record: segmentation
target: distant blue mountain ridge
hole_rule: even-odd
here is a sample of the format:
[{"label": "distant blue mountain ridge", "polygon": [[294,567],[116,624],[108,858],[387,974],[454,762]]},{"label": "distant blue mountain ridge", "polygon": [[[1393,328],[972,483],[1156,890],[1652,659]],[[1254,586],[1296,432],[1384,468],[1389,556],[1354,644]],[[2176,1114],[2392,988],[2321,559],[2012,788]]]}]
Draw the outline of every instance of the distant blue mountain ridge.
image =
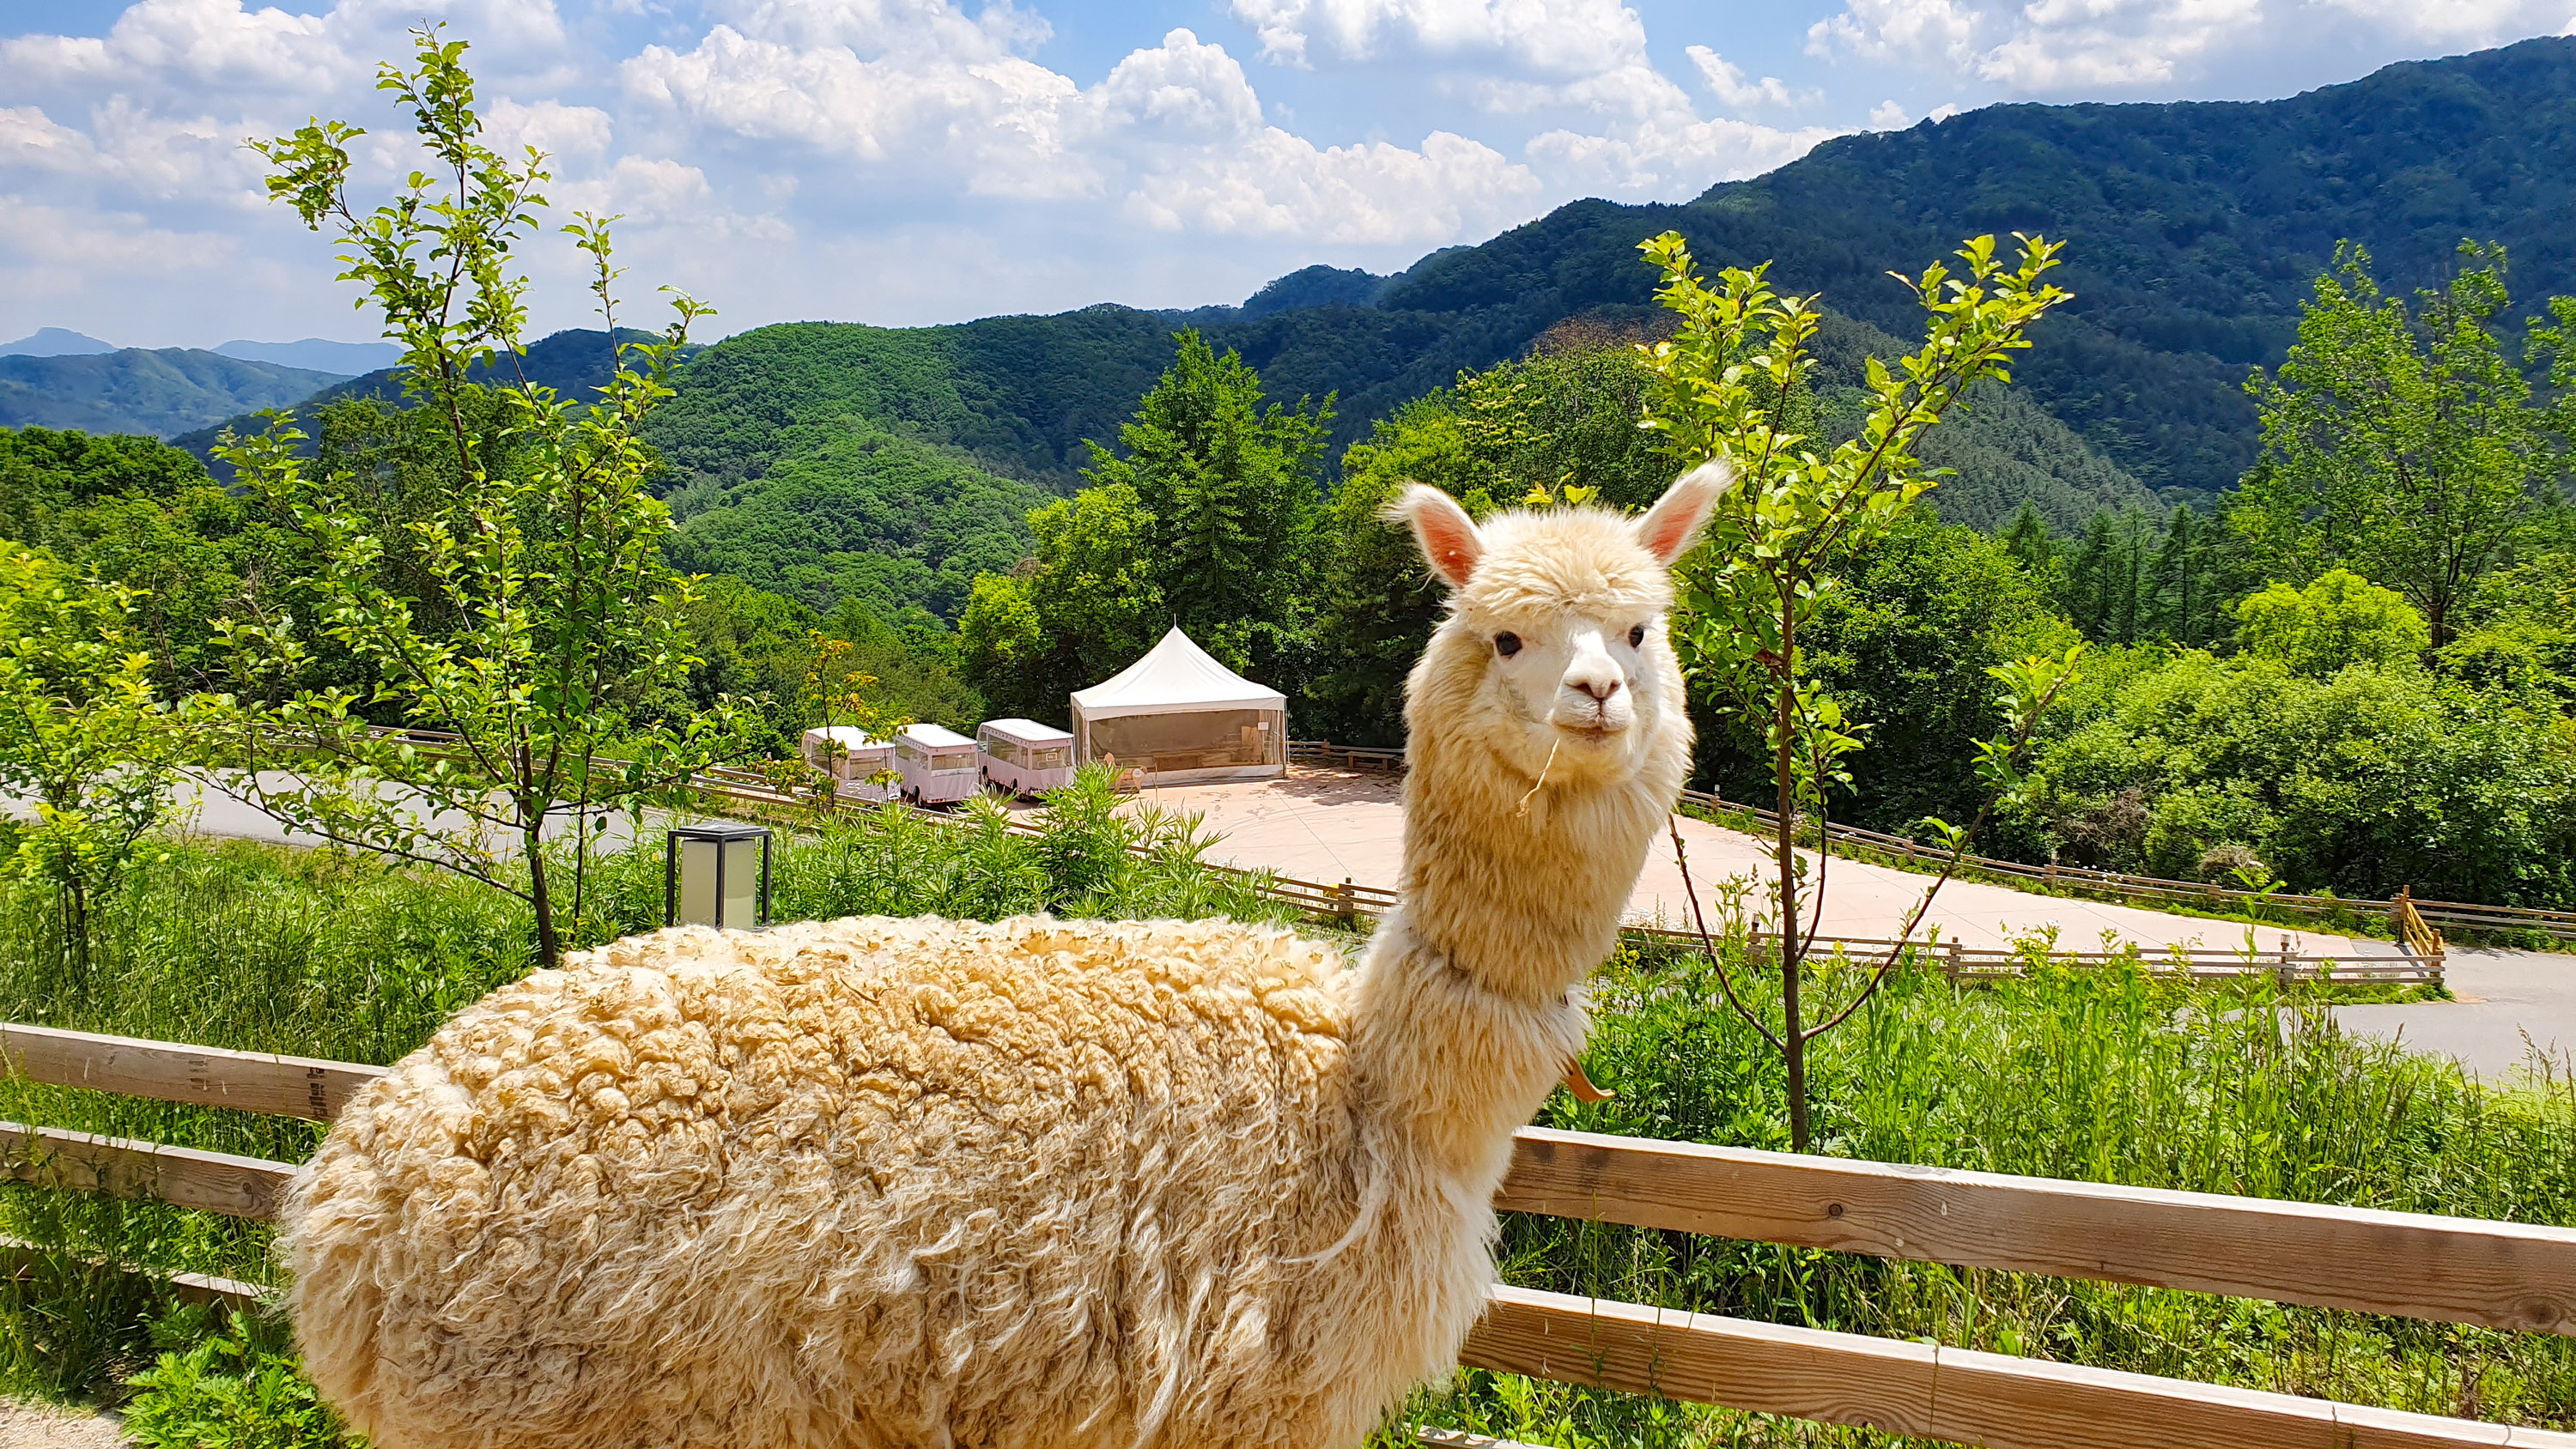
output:
[{"label": "distant blue mountain ridge", "polygon": [[392,342],[349,343],[316,338],[307,338],[293,342],[229,341],[211,350],[218,354],[244,360],[272,363],[301,369],[353,377],[393,366],[401,357],[401,348]]},{"label": "distant blue mountain ridge", "polygon": [[120,350],[116,345],[72,330],[54,327],[44,327],[26,337],[0,346],[0,356],[8,355],[42,357],[102,354]]},{"label": "distant blue mountain ridge", "polygon": [[[266,342],[239,338],[204,350],[233,359],[275,364],[296,369],[353,377],[394,365],[400,359],[400,348],[391,342],[343,342],[310,337],[292,342]],[[107,354],[130,349],[71,329],[46,326],[23,338],[0,345],[0,356],[54,357]]]},{"label": "distant blue mountain ridge", "polygon": [[138,434],[166,438],[243,414],[293,405],[347,378],[347,374],[231,357],[205,349],[127,349],[0,356],[0,427],[34,426],[109,434]]}]

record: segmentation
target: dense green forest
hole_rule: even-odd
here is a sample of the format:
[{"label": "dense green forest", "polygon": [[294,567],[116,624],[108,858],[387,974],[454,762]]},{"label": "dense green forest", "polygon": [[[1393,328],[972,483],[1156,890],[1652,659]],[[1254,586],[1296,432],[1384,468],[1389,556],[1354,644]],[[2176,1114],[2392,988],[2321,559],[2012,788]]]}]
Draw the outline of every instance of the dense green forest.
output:
[{"label": "dense green forest", "polygon": [[[2455,60],[2393,67],[2358,83],[2268,103],[1992,108],[1899,132],[1842,138],[1759,180],[1722,185],[1682,207],[1577,203],[1479,246],[1446,248],[1393,277],[1314,266],[1278,279],[1242,305],[1166,315],[1113,306],[910,330],[810,322],[752,329],[696,354],[647,433],[668,466],[658,486],[681,526],[671,551],[686,568],[736,577],[826,615],[851,602],[887,623],[920,630],[959,618],[981,573],[1004,574],[1034,547],[1030,510],[1082,487],[1093,444],[1112,440],[1171,356],[1173,330],[1186,324],[1257,372],[1269,401],[1334,398],[1316,476],[1326,485],[1403,410],[1511,359],[1646,339],[1661,325],[1634,242],[1663,226],[1678,228],[1710,266],[1772,258],[1777,283],[1825,292],[1818,390],[1829,416],[1851,417],[1867,355],[1890,356],[1907,297],[1883,272],[1913,266],[1970,232],[2022,228],[2069,240],[2071,305],[2044,330],[2010,390],[1986,389],[1927,442],[1929,461],[1954,470],[1938,501],[1947,520],[1996,531],[2028,505],[2047,534],[2083,536],[2095,562],[2069,578],[2068,610],[2088,628],[2121,639],[2134,587],[2105,592],[2115,554],[2191,616],[2166,632],[2182,643],[2222,639],[2218,592],[2190,572],[2218,557],[2177,504],[2204,508],[2254,462],[2262,436],[2245,371],[2281,360],[2308,286],[2346,238],[2366,244],[2393,289],[2438,279],[2463,235],[2505,243],[2511,284],[2526,297],[2569,287],[2563,154],[2576,101],[2576,40],[2543,40]],[[310,393],[314,377],[219,399],[202,380],[264,367],[211,355],[128,352],[88,358],[0,359],[6,367],[99,372],[22,394],[0,375],[0,398],[52,398],[14,422],[163,434],[207,462],[222,430],[251,431],[250,409],[299,402],[309,430],[327,405],[401,399],[390,369]],[[533,342],[513,367],[568,396],[586,396],[609,375],[608,338],[580,329]]]},{"label": "dense green forest", "polygon": [[[2363,80],[2274,102],[1989,107],[1899,132],[1842,137],[1757,180],[1722,184],[1683,207],[1632,207],[1580,202],[1482,245],[1433,256],[1374,297],[1377,310],[1442,318],[1453,331],[1430,375],[1395,382],[1395,396],[1419,395],[1457,366],[1494,361],[1565,315],[1643,305],[1649,280],[1631,254],[1636,238],[1671,226],[1709,266],[1776,260],[1775,280],[1865,321],[1895,328],[1912,304],[1884,275],[1976,232],[2036,231],[2071,244],[2061,280],[2076,300],[2018,374],[2034,399],[2128,471],[2157,488],[2203,499],[2231,485],[2255,457],[2255,418],[2240,389],[2248,366],[2276,364],[2290,341],[2308,285],[2347,239],[2370,248],[2393,287],[2437,283],[2463,235],[2504,242],[2521,292],[2534,297],[2576,290],[2576,246],[2565,225],[2576,191],[2563,157],[2576,150],[2576,39],[2562,36],[2457,58],[2391,66]],[[1375,416],[1370,383],[1312,370],[1315,353],[1293,340],[1298,313],[1222,333],[1288,391],[1339,389],[1356,414]]]},{"label": "dense green forest", "polygon": [[[2097,646],[2082,683],[2036,744],[2031,788],[2000,816],[1990,844],[2023,857],[2377,895],[2396,888],[2517,903],[2576,899],[2576,523],[2564,498],[2576,301],[2560,299],[2523,375],[2495,335],[2513,313],[2493,260],[2471,255],[2448,288],[2409,300],[2381,295],[2359,256],[2313,285],[2291,360],[2254,391],[2263,453],[2215,509],[2153,511],[2116,471],[2078,452],[2094,484],[1983,530],[1948,520],[1952,497],[1990,518],[2006,495],[1974,494],[2006,462],[2046,463],[2066,436],[2008,392],[1987,393],[1926,457],[1961,469],[1876,547],[1835,560],[1806,650],[1861,723],[1866,747],[1850,759],[1854,820],[1889,830],[1973,810],[1972,742],[1991,725],[1989,666],[2083,638]],[[1442,485],[1479,513],[1569,486],[1640,507],[1673,472],[1635,423],[1645,381],[1627,332],[1560,327],[1534,352],[1414,399],[1333,458],[1334,399],[1280,405],[1248,361],[1189,330],[1064,498],[985,469],[971,443],[1006,437],[935,350],[915,351],[915,382],[887,381],[849,329],[808,325],[713,348],[693,365],[732,369],[726,408],[675,400],[661,432],[675,563],[714,576],[686,620],[698,664],[681,691],[646,710],[679,719],[728,695],[762,699],[771,749],[802,725],[818,652],[831,640],[887,713],[969,726],[989,711],[1064,721],[1066,693],[1116,671],[1177,620],[1226,661],[1288,691],[1301,736],[1400,744],[1401,677],[1439,615],[1440,596],[1379,510],[1409,480]],[[291,610],[310,554],[294,520],[214,482],[189,455],[153,441],[31,429],[0,435],[0,532],[137,587],[136,631],[172,693],[227,684],[212,621],[258,607]],[[395,534],[454,486],[425,461],[420,414],[358,395],[322,407],[312,449]],[[1849,319],[1827,319],[1812,380],[1820,425],[1849,431],[1853,372],[1894,340]],[[1701,782],[1744,799],[1769,778],[1724,719],[1702,701]],[[2347,374],[2360,400],[2432,386],[2450,405],[2383,415],[2338,399]],[[900,432],[867,415],[872,387],[914,400]],[[737,479],[688,464],[753,451],[761,472]],[[2028,429],[2009,453],[1999,419]]]}]

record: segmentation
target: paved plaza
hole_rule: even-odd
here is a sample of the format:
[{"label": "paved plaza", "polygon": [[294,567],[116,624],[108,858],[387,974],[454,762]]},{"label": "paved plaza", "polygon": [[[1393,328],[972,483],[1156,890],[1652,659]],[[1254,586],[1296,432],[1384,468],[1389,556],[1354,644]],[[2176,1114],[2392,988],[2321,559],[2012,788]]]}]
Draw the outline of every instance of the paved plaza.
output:
[{"label": "paved plaza", "polygon": [[[1139,792],[1137,802],[1198,814],[1220,838],[1211,857],[1311,881],[1395,887],[1403,857],[1400,777],[1385,772],[1300,769],[1283,780],[1193,785]],[[2172,946],[2234,951],[2245,944],[2248,928],[2242,924],[2030,893],[1992,884],[1955,880],[1943,887],[1917,935],[1937,927],[1941,937],[1973,947],[2006,947],[2017,937],[2054,928],[2059,949],[2093,950],[2132,941],[2152,951]],[[1892,938],[1934,876],[1803,852],[1811,872],[1824,871],[1822,933],[1844,939]],[[1758,882],[1770,875],[1769,843],[1738,831],[1684,818],[1681,830],[1693,878],[1708,903],[1719,883],[1736,876]],[[1628,916],[1637,922],[1688,925],[1687,899],[1668,838],[1658,837],[1631,902]],[[2393,943],[2267,925],[2256,930],[2257,949],[2352,957],[2398,954]]]}]

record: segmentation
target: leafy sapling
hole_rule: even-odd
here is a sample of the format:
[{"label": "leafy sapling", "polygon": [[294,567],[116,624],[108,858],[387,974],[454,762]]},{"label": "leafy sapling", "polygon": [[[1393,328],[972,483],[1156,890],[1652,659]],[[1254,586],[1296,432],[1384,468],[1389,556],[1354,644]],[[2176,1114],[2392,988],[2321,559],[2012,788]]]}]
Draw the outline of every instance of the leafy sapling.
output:
[{"label": "leafy sapling", "polygon": [[[319,617],[300,621],[281,609],[218,626],[235,648],[245,692],[191,702],[201,777],[300,831],[395,858],[453,870],[528,901],[542,965],[560,961],[567,927],[582,922],[595,825],[754,745],[754,715],[726,699],[673,728],[644,707],[650,695],[678,688],[693,665],[683,616],[694,586],[664,560],[670,514],[646,486],[656,464],[640,433],[704,308],[682,295],[666,332],[643,342],[619,334],[610,220],[581,213],[564,229],[585,259],[614,364],[597,400],[575,403],[522,373],[526,288],[512,249],[544,208],[545,157],[532,148],[516,162],[485,146],[462,44],[423,28],[411,67],[383,66],[378,85],[404,103],[437,170],[413,172],[396,198],[362,212],[348,191],[355,126],[322,121],[255,148],[271,163],[270,194],[339,239],[345,279],[361,282],[389,337],[402,343],[407,399],[445,420],[457,492],[411,531],[433,597],[408,597],[385,583],[387,542],[349,500],[353,479],[311,475],[287,418],[219,448],[246,487],[273,498],[315,542],[322,566],[311,587]],[[311,686],[315,635],[334,643],[373,677],[372,687]],[[549,826],[568,819],[573,870],[568,894],[549,866]],[[371,715],[431,735],[397,735],[375,728]]]},{"label": "leafy sapling", "polygon": [[[1813,673],[1801,640],[1832,584],[1831,565],[1881,541],[1940,477],[1915,456],[1920,440],[1976,382],[2008,382],[2010,355],[2029,346],[2028,329],[2070,295],[2046,280],[2062,244],[2023,236],[2017,264],[1998,259],[1992,236],[1966,242],[1959,275],[1937,262],[1904,282],[1928,314],[1924,344],[1892,367],[1873,357],[1866,367],[1869,404],[1855,437],[1827,446],[1811,391],[1817,298],[1780,295],[1765,280],[1768,267],[1723,269],[1713,287],[1699,274],[1680,234],[1667,232],[1640,245],[1664,276],[1658,300],[1681,319],[1672,338],[1638,348],[1650,380],[1642,422],[1682,461],[1725,458],[1743,480],[1712,516],[1707,542],[1682,562],[1674,640],[1692,685],[1773,762],[1777,821],[1770,888],[1785,1016],[1781,1030],[1762,1029],[1785,1058],[1794,1146],[1810,1146],[1804,1045],[1843,1019],[1874,985],[1819,1027],[1806,1026],[1802,969],[1820,922],[1828,857],[1816,857],[1811,919],[1800,929],[1805,863],[1794,847],[1802,817],[1826,825],[1831,792],[1853,785],[1846,758],[1864,747],[1866,729]],[[2002,756],[1981,759],[1981,770],[2011,766],[2028,743],[2026,724]]]}]

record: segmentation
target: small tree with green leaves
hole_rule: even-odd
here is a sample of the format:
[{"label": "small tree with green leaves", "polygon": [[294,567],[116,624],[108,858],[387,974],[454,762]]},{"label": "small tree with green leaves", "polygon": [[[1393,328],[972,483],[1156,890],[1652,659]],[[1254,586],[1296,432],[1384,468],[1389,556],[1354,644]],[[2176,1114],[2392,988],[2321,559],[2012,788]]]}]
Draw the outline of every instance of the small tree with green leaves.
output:
[{"label": "small tree with green leaves", "polygon": [[[2437,650],[2459,633],[2461,607],[2534,508],[2539,487],[2566,467],[2565,445],[2493,329],[2510,304],[2502,248],[2462,244],[2466,265],[2444,289],[2421,291],[2414,308],[2377,290],[2367,250],[2340,246],[2333,272],[2318,278],[2288,355],[2273,377],[2256,370],[2246,385],[2261,414],[2264,452],[2242,486],[2229,520],[2272,576],[2302,582],[2340,563],[2402,594],[2424,617]],[[2569,369],[2558,331],[2544,327],[2530,341],[2533,359],[2555,350],[2561,388]],[[2576,316],[2574,303],[2553,315]]]},{"label": "small tree with green leaves", "polygon": [[[1936,262],[1917,278],[1898,278],[1916,293],[1929,318],[1924,346],[1891,368],[1873,357],[1865,369],[1869,402],[1855,437],[1830,445],[1821,437],[1809,387],[1817,299],[1777,294],[1764,279],[1768,268],[1724,269],[1713,288],[1697,272],[1682,237],[1668,232],[1640,247],[1664,275],[1658,299],[1681,319],[1674,337],[1639,350],[1652,376],[1642,421],[1685,464],[1716,457],[1732,463],[1740,480],[1712,517],[1707,541],[1682,562],[1674,640],[1692,684],[1773,761],[1776,831],[1769,931],[1775,942],[1785,1018],[1777,1030],[1728,997],[1785,1057],[1793,1146],[1810,1147],[1805,1046],[1859,1009],[1901,958],[1895,950],[1854,997],[1811,1027],[1800,988],[1820,917],[1826,856],[1818,854],[1812,918],[1798,923],[1807,865],[1795,848],[1800,821],[1815,821],[1821,847],[1831,791],[1851,785],[1845,758],[1862,747],[1865,730],[1813,676],[1800,639],[1831,583],[1830,563],[1879,542],[1938,479],[1915,455],[1920,440],[1974,382],[2008,382],[2010,355],[2029,346],[2028,328],[2069,294],[2044,281],[2060,245],[2024,237],[2018,265],[1997,259],[1991,236],[1966,243],[1962,276]],[[2005,733],[1979,746],[1978,774],[1999,794],[2015,789],[2033,728],[2074,670],[2072,650],[2062,659],[2029,659],[1991,671],[2004,686]],[[1993,801],[1965,828],[1936,824],[1956,864]],[[1945,868],[1899,933],[1908,938],[1949,873]]]},{"label": "small tree with green leaves", "polygon": [[2278,581],[2239,601],[2232,612],[2239,622],[2238,641],[2247,654],[2277,660],[2295,672],[2326,678],[2356,662],[2389,669],[2411,665],[2428,649],[2429,629],[2423,617],[2398,593],[2380,587],[2344,568],[2330,569],[2302,589]]},{"label": "small tree with green leaves", "polygon": [[[854,641],[830,637],[818,630],[808,632],[807,670],[798,690],[798,716],[826,732],[818,750],[823,759],[808,766],[800,753],[787,762],[789,779],[805,787],[825,816],[838,811],[842,767],[849,751],[831,731],[840,728],[854,728],[874,740],[889,740],[912,720],[878,706],[869,696],[881,682],[858,665]],[[868,779],[883,784],[888,773],[881,770]],[[779,772],[773,771],[773,783],[779,783]],[[795,781],[800,766],[804,778]]]},{"label": "small tree with green leaves", "polygon": [[116,585],[78,578],[56,562],[10,545],[0,559],[0,790],[32,810],[31,820],[0,822],[0,874],[49,883],[57,895],[65,961],[76,990],[86,991],[90,973],[91,917],[117,886],[147,837],[174,819],[168,714],[151,687],[151,662],[125,628],[133,594]]},{"label": "small tree with green leaves", "polygon": [[[540,962],[560,961],[566,926],[582,921],[593,827],[752,745],[757,721],[727,700],[673,728],[640,716],[646,696],[684,682],[692,665],[684,617],[693,584],[664,562],[669,513],[645,486],[656,464],[639,434],[702,307],[683,297],[658,341],[620,340],[608,220],[581,213],[564,229],[584,256],[616,366],[599,399],[575,403],[521,373],[527,285],[512,250],[543,208],[544,156],[532,148],[516,162],[484,145],[462,44],[420,29],[412,67],[382,66],[378,84],[406,107],[436,170],[413,172],[393,200],[363,211],[349,194],[353,125],[322,121],[256,147],[272,166],[268,187],[312,228],[338,236],[344,279],[359,282],[403,353],[407,401],[436,419],[457,480],[453,496],[388,540],[353,501],[354,479],[310,472],[287,419],[220,448],[247,487],[274,500],[316,544],[320,617],[225,620],[249,692],[192,701],[199,764],[209,781],[298,830],[396,858],[453,870],[526,899],[533,910]],[[374,675],[372,690],[309,685],[312,633],[332,639]],[[392,591],[381,562],[400,544],[428,582],[418,598]],[[544,837],[565,816],[573,850],[569,899],[551,873]],[[435,738],[401,737],[370,727],[369,708]]]}]

